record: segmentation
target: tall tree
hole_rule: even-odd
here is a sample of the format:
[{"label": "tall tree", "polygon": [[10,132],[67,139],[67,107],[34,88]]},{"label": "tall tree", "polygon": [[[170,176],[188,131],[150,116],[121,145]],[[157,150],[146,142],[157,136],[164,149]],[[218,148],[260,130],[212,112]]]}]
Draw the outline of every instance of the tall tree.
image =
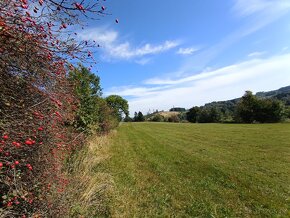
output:
[{"label": "tall tree", "polygon": [[142,112],[139,111],[137,116],[137,120],[138,122],[142,122],[145,121],[145,118]]},{"label": "tall tree", "polygon": [[90,131],[98,131],[98,125],[100,117],[100,101],[98,100],[101,96],[100,78],[91,72],[85,67],[79,64],[79,67],[74,69],[75,70],[70,71],[69,76],[69,81],[73,84],[76,95],[79,100],[79,106],[77,111],[76,116],[75,124],[77,128],[83,131],[89,132]]},{"label": "tall tree", "polygon": [[255,119],[256,115],[255,114],[257,110],[258,106],[258,100],[256,96],[255,97],[251,91],[246,91],[239,102],[238,102],[236,110],[237,114],[237,118],[241,121],[247,123],[252,123]]},{"label": "tall tree", "polygon": [[108,105],[115,111],[115,113],[119,120],[123,119],[122,118],[122,113],[123,115],[124,113],[126,118],[129,114],[129,108],[128,101],[121,97],[122,96],[115,95],[111,95],[105,98],[105,101],[106,99]]},{"label": "tall tree", "polygon": [[200,108],[196,106],[191,108],[190,108],[188,112],[186,113],[187,119],[189,122],[195,123],[197,122],[197,118],[200,111]]},{"label": "tall tree", "polygon": [[263,123],[268,122],[278,122],[283,119],[284,113],[285,115],[285,105],[281,101],[274,99],[260,99],[252,94],[252,92],[248,91],[244,94],[244,95],[240,101],[237,106],[237,116],[239,121],[247,123],[251,123],[255,121]]}]

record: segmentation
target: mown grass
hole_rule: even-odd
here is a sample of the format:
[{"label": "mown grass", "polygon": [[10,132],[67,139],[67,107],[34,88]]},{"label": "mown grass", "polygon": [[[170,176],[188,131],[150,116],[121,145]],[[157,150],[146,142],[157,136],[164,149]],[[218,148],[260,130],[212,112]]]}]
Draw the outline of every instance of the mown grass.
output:
[{"label": "mown grass", "polygon": [[118,217],[289,217],[290,177],[290,124],[239,125],[235,124],[184,124],[162,123],[128,123],[120,126],[117,133],[111,141],[108,152],[111,157],[97,166],[96,171],[110,174],[114,182],[114,189],[108,202],[109,216]]}]

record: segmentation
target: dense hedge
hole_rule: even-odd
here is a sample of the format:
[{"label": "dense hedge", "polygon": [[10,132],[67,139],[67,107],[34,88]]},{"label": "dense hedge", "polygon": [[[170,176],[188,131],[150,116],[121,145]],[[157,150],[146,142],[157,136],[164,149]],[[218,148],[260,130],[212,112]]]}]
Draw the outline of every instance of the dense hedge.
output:
[{"label": "dense hedge", "polygon": [[99,97],[85,105],[82,97],[77,90],[79,84],[74,80],[69,79],[69,71],[74,72],[74,67],[67,61],[71,59],[85,60],[92,55],[87,49],[91,47],[89,42],[79,42],[73,39],[74,33],[67,30],[69,25],[78,24],[81,16],[85,17],[102,13],[105,8],[98,6],[98,2],[82,1],[83,4],[77,3],[73,4],[68,0],[30,0],[1,0],[0,5],[0,217],[64,217],[69,206],[65,201],[64,195],[69,179],[64,173],[64,162],[75,149],[79,149],[84,144],[87,132],[80,128],[79,120],[83,119],[80,115],[84,110],[89,117],[92,111],[83,108],[94,105],[98,105],[98,119],[90,123],[85,122],[86,128],[94,129],[96,125],[99,131],[107,131],[117,125],[117,118],[113,117],[111,110],[103,99]]}]

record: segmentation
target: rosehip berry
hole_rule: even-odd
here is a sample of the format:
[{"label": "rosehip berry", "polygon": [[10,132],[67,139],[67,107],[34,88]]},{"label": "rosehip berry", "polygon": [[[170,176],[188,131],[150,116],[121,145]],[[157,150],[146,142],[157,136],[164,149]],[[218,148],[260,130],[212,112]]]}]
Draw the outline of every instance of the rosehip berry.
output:
[{"label": "rosehip berry", "polygon": [[32,170],[33,169],[31,165],[29,164],[26,165],[29,170]]},{"label": "rosehip berry", "polygon": [[27,145],[32,145],[32,141],[30,140],[26,140],[25,143]]},{"label": "rosehip berry", "polygon": [[19,161],[15,161],[15,163],[14,161],[15,165],[19,165]]},{"label": "rosehip berry", "polygon": [[3,138],[5,140],[9,139],[9,136],[8,135],[4,135]]}]

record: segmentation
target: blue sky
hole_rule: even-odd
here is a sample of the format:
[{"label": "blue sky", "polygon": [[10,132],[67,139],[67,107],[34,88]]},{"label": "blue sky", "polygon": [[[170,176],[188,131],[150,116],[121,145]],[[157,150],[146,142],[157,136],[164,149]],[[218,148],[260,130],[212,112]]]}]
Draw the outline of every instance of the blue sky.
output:
[{"label": "blue sky", "polygon": [[[104,17],[97,21],[90,22],[88,27],[79,33],[79,37],[86,40],[94,40],[102,46],[94,54],[99,63],[93,68],[93,72],[100,76],[104,95],[117,94],[128,100],[131,114],[139,110],[146,114],[151,109],[167,110],[174,106],[190,108],[195,105],[201,105],[213,101],[232,99],[243,95],[245,90],[264,91],[276,89],[290,84],[290,0],[223,0],[219,1],[209,0],[157,0],[136,1],[130,0],[106,0],[104,4],[108,13],[113,14]],[[119,25],[114,22],[115,18],[119,19]]]}]

